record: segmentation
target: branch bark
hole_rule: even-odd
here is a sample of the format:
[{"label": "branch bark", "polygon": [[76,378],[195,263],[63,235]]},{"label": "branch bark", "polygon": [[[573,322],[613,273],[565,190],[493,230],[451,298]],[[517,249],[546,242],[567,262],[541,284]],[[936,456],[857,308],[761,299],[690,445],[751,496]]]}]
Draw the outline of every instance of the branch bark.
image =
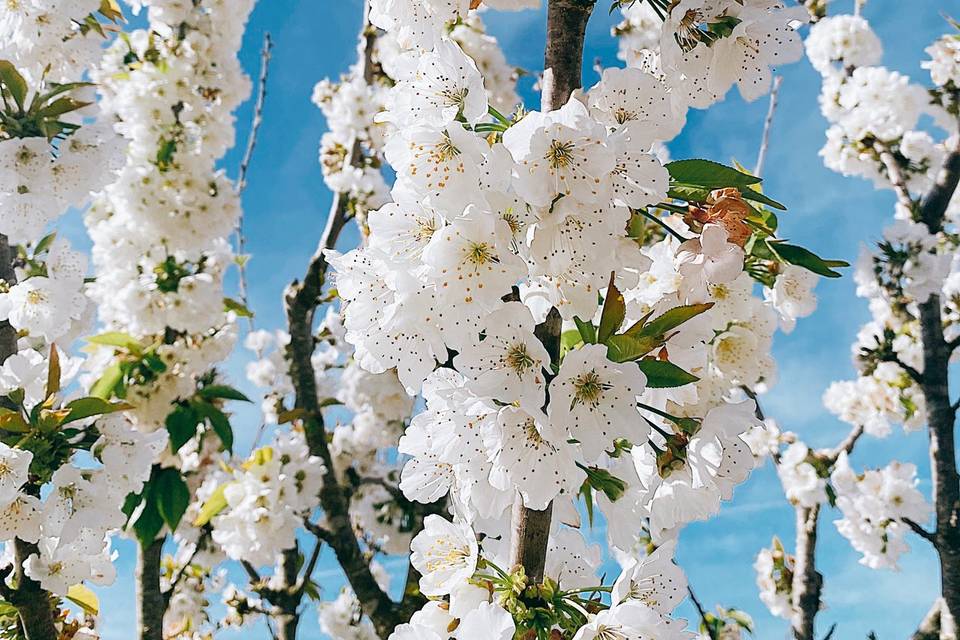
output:
[{"label": "branch bark", "polygon": [[[386,637],[402,621],[398,607],[378,585],[353,530],[349,515],[349,496],[337,477],[331,453],[328,445],[311,357],[316,345],[313,335],[314,315],[320,301],[328,269],[325,251],[334,248],[341,232],[349,219],[349,194],[339,193],[335,196],[318,248],[311,259],[302,282],[293,281],[284,294],[285,307],[290,338],[286,353],[295,392],[295,406],[303,411],[303,421],[308,446],[312,455],[320,456],[325,469],[319,498],[330,534],[327,540],[359,601],[364,612],[371,620],[379,636]],[[367,3],[361,35],[360,71],[367,82],[373,79],[372,55],[376,34],[370,25],[367,15],[370,7]],[[352,146],[350,162],[357,165],[361,157],[360,142],[355,140]]]},{"label": "branch bark", "polygon": [[792,633],[795,640],[814,640],[814,622],[821,605],[822,576],[816,569],[815,561],[817,534],[820,507],[818,505],[811,508],[796,505],[796,535],[794,572],[792,588],[792,606],[793,612],[791,620]]},{"label": "branch bark", "polygon": [[[27,576],[23,569],[23,562],[31,555],[40,553],[36,545],[16,538],[14,545],[16,588],[9,597],[10,604],[16,607],[26,640],[55,640],[58,636],[55,625],[55,614],[50,594],[43,590],[39,584]],[[0,234],[0,280],[8,287],[15,285],[17,280],[14,264],[15,254],[5,235]],[[17,352],[17,331],[4,319],[0,324],[0,365]],[[29,487],[28,491],[39,497],[39,487]]]},{"label": "branch bark", "polygon": [[[548,0],[548,9],[544,72],[542,80],[541,111],[546,112],[560,108],[568,101],[573,91],[582,87],[583,48],[587,24],[594,8],[595,0]],[[529,579],[539,582],[543,577],[552,516],[552,504],[542,511],[525,508],[518,494],[512,512],[511,566],[522,566]],[[558,362],[559,344],[562,323],[557,309],[552,309],[545,322],[537,327],[536,334],[551,355],[551,361]]]},{"label": "branch bark", "polygon": [[146,547],[138,543],[138,555],[136,572],[137,616],[138,637],[142,640],[163,640],[162,626],[166,605],[166,599],[161,589],[160,572],[162,551],[165,538],[161,538],[152,542]]},{"label": "branch bark", "polygon": [[[948,612],[955,621],[960,615],[960,520],[960,475],[957,470],[955,447],[955,411],[950,401],[948,371],[951,352],[943,333],[943,322],[939,296],[932,296],[920,305],[920,320],[924,362],[922,387],[927,411],[931,466],[931,475],[936,522],[934,537],[941,568],[941,591]],[[960,141],[944,161],[934,185],[920,203],[919,216],[932,234],[942,230],[946,208],[956,190],[960,175]]]}]

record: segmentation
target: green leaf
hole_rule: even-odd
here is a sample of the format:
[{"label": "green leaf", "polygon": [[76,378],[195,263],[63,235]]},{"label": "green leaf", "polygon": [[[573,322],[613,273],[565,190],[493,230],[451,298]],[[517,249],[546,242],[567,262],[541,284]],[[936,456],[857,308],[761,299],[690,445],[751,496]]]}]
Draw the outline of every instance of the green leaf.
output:
[{"label": "green leaf", "polygon": [[77,584],[70,587],[66,595],[67,599],[81,607],[85,613],[95,616],[99,614],[100,607],[98,598],[92,590],[82,584]]},{"label": "green leaf", "polygon": [[611,336],[607,342],[607,358],[614,362],[622,363],[639,359],[662,345],[664,341],[662,336],[637,336],[625,334]]},{"label": "green leaf", "polygon": [[0,407],[0,430],[16,433],[27,433],[30,429],[30,425],[19,412]]},{"label": "green leaf", "polygon": [[0,60],[0,82],[7,90],[21,111],[23,110],[27,93],[27,83],[11,62],[4,60]]},{"label": "green leaf", "polygon": [[702,159],[689,159],[670,162],[666,165],[672,181],[683,184],[707,187],[711,189],[727,187],[745,187],[762,182],[760,178],[739,171],[734,168],[713,161]]},{"label": "green leaf", "polygon": [[232,387],[225,385],[207,385],[198,391],[198,395],[206,399],[227,399],[248,402],[252,401],[240,391]]},{"label": "green leaf", "polygon": [[123,372],[119,363],[115,362],[107,368],[99,379],[95,382],[90,391],[90,396],[104,399],[108,399],[116,394],[117,388],[123,380]]},{"label": "green leaf", "polygon": [[153,477],[144,487],[141,502],[142,506],[135,521],[129,525],[142,548],[147,547],[155,541],[164,525],[164,521],[159,511],[153,488]]},{"label": "green leaf", "polygon": [[770,248],[786,262],[802,267],[812,272],[825,277],[834,278],[843,277],[839,272],[833,270],[833,267],[848,267],[849,263],[843,261],[829,260],[824,260],[812,252],[802,247],[781,242],[770,243]]},{"label": "green leaf", "polygon": [[669,186],[667,196],[672,199],[688,202],[702,203],[706,201],[712,189],[678,183],[674,183]]},{"label": "green leaf", "polygon": [[190,502],[190,491],[185,481],[177,469],[167,467],[160,470],[152,481],[154,485],[152,495],[156,496],[158,512],[163,520],[172,531],[176,530]]},{"label": "green leaf", "polygon": [[652,336],[661,336],[674,329],[691,319],[705,312],[714,306],[714,303],[699,303],[675,307],[667,311],[653,320],[641,326],[639,322],[628,329],[625,334],[635,337]]},{"label": "green leaf", "polygon": [[59,358],[59,352],[55,344],[51,344],[50,347],[47,378],[45,392],[45,397],[49,398],[60,391],[61,379],[61,370]]},{"label": "green leaf", "polygon": [[637,364],[646,376],[647,380],[646,387],[651,388],[669,388],[680,387],[700,379],[671,362],[652,359],[638,360]]},{"label": "green leaf", "polygon": [[597,344],[597,336],[596,329],[591,322],[581,320],[579,317],[575,316],[574,321],[580,334],[582,339],[585,344]]},{"label": "green leaf", "polygon": [[172,453],[177,453],[181,447],[197,434],[197,427],[201,420],[197,413],[188,405],[178,404],[174,409],[166,418],[165,423],[169,436],[169,442]]},{"label": "green leaf", "polygon": [[565,354],[583,342],[582,338],[578,329],[570,329],[561,333],[561,354]]},{"label": "green leaf", "polygon": [[597,467],[588,467],[577,463],[577,466],[586,473],[587,477],[586,481],[592,489],[602,492],[612,502],[618,500],[624,493],[627,487],[627,483],[623,480],[611,474],[608,470]]},{"label": "green leaf", "polygon": [[100,415],[108,414],[131,409],[133,407],[126,403],[112,403],[100,397],[91,396],[77,399],[70,402],[65,407],[69,412],[61,424],[65,424],[90,417]]},{"label": "green leaf", "polygon": [[55,119],[67,113],[79,110],[93,103],[90,102],[84,102],[71,97],[61,97],[41,109],[38,110],[36,115],[42,118]]},{"label": "green leaf", "polygon": [[48,250],[57,236],[56,232],[52,232],[41,239],[36,245],[33,251],[33,255],[36,256],[43,253]]},{"label": "green leaf", "polygon": [[225,509],[228,505],[225,495],[225,490],[230,483],[227,483],[218,487],[203,504],[197,517],[194,521],[192,525],[199,527],[206,525],[217,515]]},{"label": "green leaf", "polygon": [[142,352],[142,346],[139,340],[128,334],[120,332],[107,332],[86,338],[86,341],[94,344],[117,347],[125,349],[135,354]]},{"label": "green leaf", "polygon": [[785,211],[786,210],[786,206],[752,189],[742,189],[741,192],[743,199],[761,203],[774,208]]},{"label": "green leaf", "polygon": [[588,521],[591,527],[593,526],[594,516],[594,506],[592,489],[589,480],[585,480],[581,486],[579,494],[583,496],[588,517]]},{"label": "green leaf", "polygon": [[604,345],[610,337],[619,329],[623,322],[626,313],[625,302],[622,294],[616,287],[614,283],[615,275],[611,273],[611,276],[601,315],[600,323],[597,335],[597,341]]},{"label": "green leaf", "polygon": [[249,308],[239,301],[228,297],[223,298],[224,311],[232,311],[240,317],[250,318],[254,317],[254,313]]},{"label": "green leaf", "polygon": [[208,420],[214,431],[222,442],[224,448],[228,451],[232,452],[233,442],[233,433],[232,428],[226,415],[220,410],[206,402],[190,402],[193,409],[202,417]]}]

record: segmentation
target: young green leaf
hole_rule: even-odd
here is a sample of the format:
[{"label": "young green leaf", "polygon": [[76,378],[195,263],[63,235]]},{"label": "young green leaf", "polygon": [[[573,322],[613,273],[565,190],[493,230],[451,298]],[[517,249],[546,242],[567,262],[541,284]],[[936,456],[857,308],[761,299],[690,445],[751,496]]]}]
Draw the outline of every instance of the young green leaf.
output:
[{"label": "young green leaf", "polygon": [[674,388],[695,382],[700,379],[671,362],[652,359],[638,360],[637,364],[646,376],[648,388]]},{"label": "young green leaf", "polygon": [[11,62],[4,60],[0,60],[0,83],[9,93],[21,111],[23,110],[27,93],[27,83]]},{"label": "young green leaf", "polygon": [[812,272],[825,277],[834,278],[843,277],[839,272],[833,270],[834,267],[849,267],[849,262],[833,260],[824,260],[812,252],[802,247],[781,242],[771,243],[769,247],[786,262],[802,267]]},{"label": "young green leaf", "polygon": [[607,357],[610,361],[621,363],[636,360],[646,355],[663,344],[663,338],[659,336],[637,336],[625,334],[611,336],[606,343],[607,349]]},{"label": "young green leaf", "polygon": [[197,517],[193,523],[194,526],[199,527],[206,525],[218,514],[224,510],[227,506],[227,501],[225,495],[225,490],[229,483],[218,487],[203,504]]},{"label": "young green leaf", "polygon": [[661,336],[674,329],[691,319],[705,312],[714,306],[714,303],[699,303],[675,307],[665,312],[653,320],[643,325],[639,322],[630,327],[625,333],[634,337]]},{"label": "young green leaf", "polygon": [[112,403],[100,397],[91,396],[77,399],[68,403],[64,408],[69,411],[61,424],[65,424],[90,417],[99,415],[103,415],[131,409],[131,405],[122,402]]},{"label": "young green leaf", "polygon": [[90,395],[104,400],[120,394],[116,393],[123,379],[123,371],[119,363],[116,362],[109,366],[91,388]]},{"label": "young green leaf", "polygon": [[673,182],[710,188],[737,187],[745,187],[762,182],[760,178],[738,171],[734,168],[713,161],[702,159],[689,159],[670,162],[666,166]]},{"label": "young green leaf", "polygon": [[167,467],[160,470],[152,481],[155,485],[152,493],[157,499],[157,506],[159,514],[171,530],[175,530],[180,522],[190,502],[190,492],[186,483],[177,469]]},{"label": "young green leaf", "polygon": [[596,329],[591,322],[582,320],[578,317],[574,316],[574,321],[585,344],[597,344],[597,336]]},{"label": "young green leaf", "polygon": [[196,435],[198,425],[201,420],[198,414],[189,405],[183,404],[178,404],[171,413],[166,416],[165,423],[169,436],[169,442],[172,453],[177,453],[181,447]]},{"label": "young green leaf", "polygon": [[615,274],[611,274],[607,292],[602,310],[599,328],[597,335],[597,341],[602,344],[606,343],[609,337],[613,335],[621,326],[625,317],[626,310],[625,303],[623,296],[614,284]]},{"label": "young green leaf", "polygon": [[207,385],[198,391],[198,395],[206,399],[223,399],[252,402],[247,396],[235,388],[225,385],[215,385]]}]

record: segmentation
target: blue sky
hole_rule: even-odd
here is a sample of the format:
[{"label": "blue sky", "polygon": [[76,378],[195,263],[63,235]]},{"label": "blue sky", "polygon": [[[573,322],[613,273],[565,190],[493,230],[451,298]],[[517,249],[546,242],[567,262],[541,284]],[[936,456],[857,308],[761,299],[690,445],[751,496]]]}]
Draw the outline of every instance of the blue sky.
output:
[{"label": "blue sky", "polygon": [[[241,56],[246,71],[255,78],[263,32],[270,31],[275,43],[264,122],[244,199],[251,301],[259,328],[282,327],[281,295],[285,285],[301,274],[321,232],[331,195],[323,184],[317,160],[318,141],[326,126],[321,114],[309,101],[313,83],[325,77],[337,77],[353,61],[355,36],[361,19],[361,0],[313,1],[276,0],[261,2],[252,15]],[[892,193],[874,191],[866,181],[845,179],[825,169],[816,155],[824,139],[825,123],[816,105],[820,77],[804,60],[781,70],[784,78],[766,169],[765,190],[791,209],[781,217],[781,234],[827,257],[854,261],[861,243],[875,240],[892,213]],[[786,638],[787,623],[771,617],[757,598],[752,565],[756,552],[776,534],[792,545],[794,513],[784,500],[775,474],[769,466],[756,471],[719,515],[708,523],[691,525],[683,535],[678,556],[703,604],[735,606],[754,615],[760,640]],[[780,384],[762,400],[767,413],[815,447],[838,443],[847,429],[824,410],[819,398],[831,380],[851,377],[850,343],[868,315],[864,302],[855,298],[851,277],[819,284],[820,308],[789,336],[777,336],[774,352],[780,367]],[[873,629],[881,640],[908,637],[935,597],[938,582],[936,558],[920,539],[909,540],[914,551],[903,558],[901,572],[878,572],[864,568],[830,521],[837,515],[828,509],[820,528],[826,607],[819,618],[820,635],[837,622],[836,638],[859,639]],[[670,145],[673,158],[702,157],[753,165],[767,104],[765,99],[746,105],[734,93],[707,112],[691,111],[685,132]],[[927,79],[919,65],[925,47],[945,29],[940,3],[872,0],[865,12],[886,45],[884,63],[925,83]],[[486,15],[489,30],[499,37],[510,63],[533,71],[542,67],[543,11]],[[119,578],[114,586],[101,590],[104,640],[127,640],[134,636],[133,548],[128,542],[120,541]],[[926,436],[894,434],[886,440],[864,439],[853,457],[855,466],[880,465],[894,457],[917,463],[927,490]],[[617,20],[601,1],[590,23],[586,48],[585,84],[597,81],[590,62],[599,57],[606,66],[619,64],[609,29]],[[238,147],[225,158],[223,166],[234,175],[243,149],[251,106],[247,104],[238,112]],[[327,551],[316,576],[328,595],[335,595],[342,581]],[[256,411],[243,410],[235,422],[239,446],[250,442],[258,425]],[[305,613],[301,639],[321,639],[314,612]],[[252,393],[242,378],[243,360],[236,356],[227,368],[235,381]],[[68,234],[83,245],[80,223],[76,218],[66,220]],[[528,106],[539,104],[527,82],[522,91]],[[343,237],[344,248],[357,241],[352,230]],[[852,2],[837,2],[832,11],[847,11]],[[693,610],[685,604],[681,612],[692,620]]]}]

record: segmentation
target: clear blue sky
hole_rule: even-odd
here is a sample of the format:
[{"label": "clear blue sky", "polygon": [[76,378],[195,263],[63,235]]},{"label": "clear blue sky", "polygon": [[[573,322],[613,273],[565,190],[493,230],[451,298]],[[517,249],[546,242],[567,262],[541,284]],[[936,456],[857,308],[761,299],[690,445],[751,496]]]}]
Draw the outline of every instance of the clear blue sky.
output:
[{"label": "clear blue sky", "polygon": [[[361,0],[316,1],[265,0],[254,11],[241,55],[245,70],[255,78],[263,33],[269,30],[275,41],[265,118],[244,201],[252,303],[260,328],[282,327],[281,292],[290,280],[301,275],[322,229],[331,195],[323,184],[317,160],[318,141],[325,128],[323,117],[309,100],[313,84],[324,77],[337,77],[353,61],[355,36],[361,19]],[[766,190],[791,210],[781,217],[781,234],[827,257],[854,261],[861,243],[874,241],[892,214],[893,195],[876,191],[865,181],[843,178],[823,168],[817,153],[824,139],[825,124],[816,104],[820,77],[803,61],[783,69],[784,80],[766,170]],[[754,615],[760,640],[776,640],[787,636],[787,624],[770,616],[757,598],[752,565],[756,552],[776,534],[792,545],[794,513],[784,500],[775,474],[769,466],[756,471],[715,520],[690,526],[683,534],[678,556],[703,604],[735,606]],[[831,380],[852,376],[849,345],[868,314],[863,302],[855,298],[851,277],[819,284],[820,308],[789,336],[778,336],[774,353],[780,365],[780,383],[763,401],[766,411],[813,446],[829,446],[840,440],[847,429],[822,408],[820,396]],[[881,640],[908,637],[935,597],[938,581],[935,557],[921,540],[910,539],[914,551],[903,558],[900,573],[871,571],[857,564],[857,555],[836,532],[829,508],[822,522],[820,568],[825,578],[826,609],[819,618],[820,635],[837,622],[836,639],[862,639],[873,629]],[[747,105],[734,94],[706,112],[691,111],[685,133],[670,146],[673,158],[704,157],[726,162],[734,158],[752,166],[767,105],[765,99]],[[884,63],[925,83],[928,79],[919,66],[925,47],[946,28],[939,12],[953,3],[872,0],[865,12],[886,45]],[[543,11],[486,15],[490,31],[499,37],[511,63],[533,71],[542,68]],[[133,548],[129,543],[120,541],[119,579],[113,587],[101,590],[104,640],[128,640],[134,636]],[[883,464],[894,456],[917,463],[928,490],[925,434],[864,440],[853,457],[856,467]],[[597,81],[590,62],[598,56],[605,65],[616,65],[616,43],[608,33],[617,16],[607,16],[608,2],[600,2],[588,28],[586,85]],[[333,598],[342,582],[328,553],[317,575],[326,592]],[[250,104],[239,111],[239,147],[228,155],[223,165],[235,175],[250,115]],[[255,411],[245,411],[235,420],[239,445],[250,441],[257,426]],[[315,612],[304,614],[302,640],[320,639]],[[251,394],[242,377],[243,361],[236,357],[227,370]],[[81,229],[75,218],[65,222],[70,235],[80,241]],[[522,92],[529,106],[539,104],[527,83]],[[832,11],[848,10],[852,2],[837,1]],[[342,238],[345,247],[357,240],[352,231]],[[694,612],[685,605],[682,611],[691,620]]]}]

